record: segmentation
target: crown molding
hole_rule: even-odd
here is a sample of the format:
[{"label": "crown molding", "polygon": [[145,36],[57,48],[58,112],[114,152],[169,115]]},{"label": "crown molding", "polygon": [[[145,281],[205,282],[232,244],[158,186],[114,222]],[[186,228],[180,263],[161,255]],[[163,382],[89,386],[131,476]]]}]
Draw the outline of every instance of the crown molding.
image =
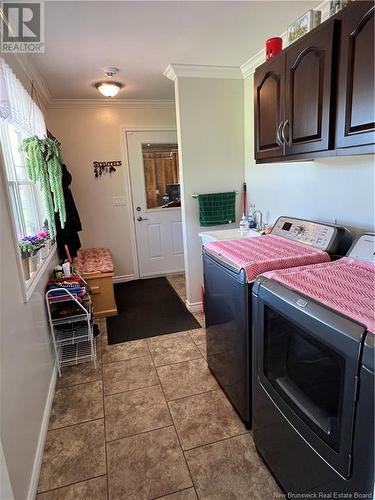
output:
[{"label": "crown molding", "polygon": [[176,64],[169,64],[165,71],[163,73],[164,76],[173,81],[180,77],[189,78],[206,78],[229,79],[242,79],[243,77],[239,67],[233,66],[222,66],[200,65]]},{"label": "crown molding", "polygon": [[175,109],[175,100],[147,100],[99,98],[89,99],[60,99],[52,98],[48,105],[48,109],[89,109],[104,108],[127,109]]},{"label": "crown molding", "polygon": [[49,90],[46,84],[41,75],[34,65],[29,56],[25,54],[18,54],[17,52],[14,56],[19,66],[25,74],[30,82],[34,87],[35,91],[45,107],[47,107],[51,99],[51,95]]},{"label": "crown molding", "polygon": [[263,63],[266,59],[266,54],[265,49],[263,49],[257,53],[240,66],[240,70],[243,78],[245,79],[246,78],[255,72],[255,69]]},{"label": "crown molding", "polygon": [[47,107],[52,98],[51,94],[47,85],[43,78],[32,62],[30,60],[29,65],[31,78],[37,93],[38,93],[44,104],[46,108]]}]

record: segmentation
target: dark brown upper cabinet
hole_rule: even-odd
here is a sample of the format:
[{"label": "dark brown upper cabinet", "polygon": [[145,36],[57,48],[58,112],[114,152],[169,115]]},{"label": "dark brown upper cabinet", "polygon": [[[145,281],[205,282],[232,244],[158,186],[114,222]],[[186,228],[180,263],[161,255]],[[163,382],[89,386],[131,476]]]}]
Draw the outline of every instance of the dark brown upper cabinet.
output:
[{"label": "dark brown upper cabinet", "polygon": [[301,160],[327,156],[357,154],[374,152],[375,135],[374,126],[374,1],[356,1],[291,45],[274,58],[260,66],[255,73],[254,94],[255,114],[255,160],[260,163],[290,160]]},{"label": "dark brown upper cabinet", "polygon": [[330,105],[331,97],[332,72],[333,34],[334,22],[329,22],[294,44],[285,52],[286,60],[286,95],[285,120],[282,130],[282,137],[286,143],[285,155],[328,150],[332,147],[332,129],[333,123]]},{"label": "dark brown upper cabinet", "polygon": [[296,42],[277,56],[258,68],[255,73],[255,151],[256,159],[261,161],[298,154],[327,150],[331,147],[332,127],[332,115],[330,106],[332,79],[332,60],[334,25],[331,20]]},{"label": "dark brown upper cabinet", "polygon": [[374,74],[374,3],[363,1],[349,7],[342,19],[341,28],[340,59],[338,77],[338,95],[336,141],[336,148],[349,148],[361,146],[370,146],[375,143]]},{"label": "dark brown upper cabinet", "polygon": [[283,57],[274,57],[264,69],[257,72],[255,76],[255,125],[256,131],[255,135],[257,158],[261,159],[266,158],[278,157],[284,154],[285,147],[280,136],[282,123],[284,115],[285,62]]}]

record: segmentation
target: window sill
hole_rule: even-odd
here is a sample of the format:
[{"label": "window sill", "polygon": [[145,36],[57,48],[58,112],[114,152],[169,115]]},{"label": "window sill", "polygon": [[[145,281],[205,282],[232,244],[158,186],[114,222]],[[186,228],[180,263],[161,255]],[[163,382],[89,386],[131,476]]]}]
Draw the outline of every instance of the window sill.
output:
[{"label": "window sill", "polygon": [[47,269],[56,254],[57,247],[56,242],[51,248],[47,256],[39,265],[36,271],[31,275],[30,279],[25,282],[23,288],[24,302],[27,303],[30,299],[33,293],[41,278]]}]

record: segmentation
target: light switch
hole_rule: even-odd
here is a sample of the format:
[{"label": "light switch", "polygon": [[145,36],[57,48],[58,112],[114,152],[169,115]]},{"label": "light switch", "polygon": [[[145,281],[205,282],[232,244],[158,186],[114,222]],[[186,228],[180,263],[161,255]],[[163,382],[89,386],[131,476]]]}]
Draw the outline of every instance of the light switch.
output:
[{"label": "light switch", "polygon": [[125,196],[115,196],[112,198],[112,202],[113,206],[125,206],[126,204]]}]

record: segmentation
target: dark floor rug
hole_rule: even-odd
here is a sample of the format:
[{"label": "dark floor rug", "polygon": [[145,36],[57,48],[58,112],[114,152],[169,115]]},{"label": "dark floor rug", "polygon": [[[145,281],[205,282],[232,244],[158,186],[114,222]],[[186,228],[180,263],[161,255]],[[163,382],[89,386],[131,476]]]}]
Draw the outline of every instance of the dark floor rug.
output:
[{"label": "dark floor rug", "polygon": [[113,344],[194,329],[202,327],[195,318],[186,308],[181,299],[165,277],[131,281],[114,285],[115,298],[117,303],[118,315],[107,318],[108,343]]}]

